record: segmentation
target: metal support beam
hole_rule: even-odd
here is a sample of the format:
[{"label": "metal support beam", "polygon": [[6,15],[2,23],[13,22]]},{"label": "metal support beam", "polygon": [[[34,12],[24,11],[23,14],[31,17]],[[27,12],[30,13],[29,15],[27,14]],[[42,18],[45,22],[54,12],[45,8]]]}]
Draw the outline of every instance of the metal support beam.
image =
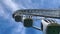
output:
[{"label": "metal support beam", "polygon": [[46,9],[48,10],[42,9],[21,9],[23,10],[18,10],[14,13],[16,14],[20,14],[21,16],[21,14],[26,15],[38,16],[43,17],[52,18],[56,18],[60,19],[60,10],[55,10],[57,9],[53,10],[50,10]]}]

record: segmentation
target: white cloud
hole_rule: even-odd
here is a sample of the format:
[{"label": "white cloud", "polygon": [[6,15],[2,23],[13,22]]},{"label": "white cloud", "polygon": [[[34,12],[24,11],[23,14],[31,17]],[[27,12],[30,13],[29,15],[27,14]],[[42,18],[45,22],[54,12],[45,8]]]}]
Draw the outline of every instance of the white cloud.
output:
[{"label": "white cloud", "polygon": [[9,14],[6,14],[4,10],[2,5],[0,3],[0,16],[6,19],[8,18]]},{"label": "white cloud", "polygon": [[25,34],[25,33],[24,29],[23,24],[18,24],[20,23],[16,24],[19,26],[15,26],[17,27],[13,29],[11,34],[17,34],[17,33],[21,34]]},{"label": "white cloud", "polygon": [[0,16],[3,16],[4,13],[4,9],[3,11],[1,4],[0,7]]},{"label": "white cloud", "polygon": [[19,9],[17,4],[16,4],[11,0],[6,0],[4,1],[3,1],[5,5],[6,5],[12,9],[12,10],[16,10]]},{"label": "white cloud", "polygon": [[[4,18],[5,19],[10,20],[10,22],[8,26],[10,27],[14,25],[12,24],[16,24],[18,23],[14,23],[14,22],[12,18],[10,14],[9,16],[8,12],[7,14],[5,10],[7,10],[11,9],[11,12],[13,12],[19,9],[23,8],[24,8],[22,5],[20,6],[15,3],[11,0],[6,0],[4,1],[5,0],[2,1],[4,4],[5,5],[10,8],[4,9],[6,7],[3,7],[3,4],[0,4],[0,17]],[[19,25],[15,25],[19,27],[14,28],[12,31],[12,34],[13,34],[13,32],[16,33],[21,32],[22,30],[21,29],[23,28],[21,24],[21,22]],[[24,32],[24,28],[23,30],[22,34],[25,34],[23,32]],[[22,8],[20,8],[20,7],[21,7]]]},{"label": "white cloud", "polygon": [[20,7],[17,3],[16,3],[11,0],[6,0],[2,2],[6,5],[10,8],[11,8],[12,12],[18,10],[22,8],[26,8],[25,7],[21,5]]}]

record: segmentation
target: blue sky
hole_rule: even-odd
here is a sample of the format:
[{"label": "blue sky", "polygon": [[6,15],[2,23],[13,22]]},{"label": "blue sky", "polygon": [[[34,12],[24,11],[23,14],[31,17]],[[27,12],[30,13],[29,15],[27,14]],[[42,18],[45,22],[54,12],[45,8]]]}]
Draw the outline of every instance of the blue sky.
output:
[{"label": "blue sky", "polygon": [[[20,23],[15,22],[13,18],[12,17],[13,12],[20,9],[60,9],[60,0],[0,0],[0,34],[42,34],[42,32],[34,29],[32,28],[25,28],[22,23],[18,22]],[[60,20],[56,19],[59,23]],[[36,21],[35,23],[39,22],[40,21]],[[38,25],[37,23],[36,25]]]}]

